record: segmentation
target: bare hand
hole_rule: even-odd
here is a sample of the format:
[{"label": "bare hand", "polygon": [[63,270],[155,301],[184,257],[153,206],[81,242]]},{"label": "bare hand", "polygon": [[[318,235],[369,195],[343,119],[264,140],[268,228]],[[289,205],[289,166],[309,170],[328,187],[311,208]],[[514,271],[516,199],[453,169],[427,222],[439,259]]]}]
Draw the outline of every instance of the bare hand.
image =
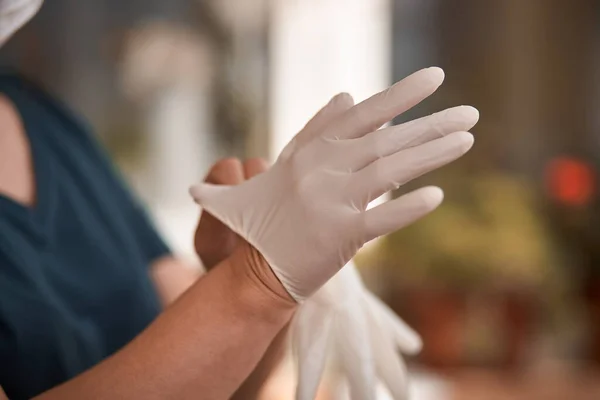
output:
[{"label": "bare hand", "polygon": [[[206,269],[209,270],[225,259],[230,256],[243,240],[236,234],[214,217],[207,213],[203,212],[200,219],[195,235],[194,243],[196,251]],[[205,180],[206,182],[214,184],[233,185],[239,184],[268,169],[268,165],[266,161],[259,158],[250,159],[242,163],[238,158],[227,158],[219,161],[211,168]]]}]

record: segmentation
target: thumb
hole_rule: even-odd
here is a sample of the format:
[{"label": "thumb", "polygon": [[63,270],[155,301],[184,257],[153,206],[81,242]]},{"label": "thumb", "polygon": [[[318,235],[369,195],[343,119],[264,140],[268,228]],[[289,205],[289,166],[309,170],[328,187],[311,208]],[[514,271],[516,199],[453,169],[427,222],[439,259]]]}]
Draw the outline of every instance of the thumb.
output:
[{"label": "thumb", "polygon": [[244,176],[246,180],[250,179],[255,176],[266,171],[269,167],[267,161],[261,158],[252,158],[245,161],[243,166],[244,172]]},{"label": "thumb", "polygon": [[244,167],[239,159],[235,158],[224,158],[215,163],[211,168],[204,182],[215,184],[232,185],[241,183],[245,180],[244,173]]}]

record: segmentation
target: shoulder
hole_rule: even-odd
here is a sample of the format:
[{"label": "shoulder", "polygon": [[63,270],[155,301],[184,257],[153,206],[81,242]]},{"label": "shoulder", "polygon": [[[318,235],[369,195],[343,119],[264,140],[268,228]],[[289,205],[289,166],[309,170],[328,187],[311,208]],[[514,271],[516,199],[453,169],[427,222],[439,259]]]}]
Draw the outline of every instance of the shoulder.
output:
[{"label": "shoulder", "polygon": [[39,161],[36,157],[49,153],[43,156],[63,160],[75,160],[79,163],[96,165],[95,169],[105,168],[106,161],[88,126],[62,102],[50,94],[39,84],[20,75],[14,74],[0,74],[0,194],[27,206],[34,204],[36,195],[35,174],[34,166]]},{"label": "shoulder", "polygon": [[10,99],[0,93],[0,194],[5,195],[14,200],[25,205],[32,205],[35,200],[35,186],[31,152],[29,142],[22,121],[16,108]]}]

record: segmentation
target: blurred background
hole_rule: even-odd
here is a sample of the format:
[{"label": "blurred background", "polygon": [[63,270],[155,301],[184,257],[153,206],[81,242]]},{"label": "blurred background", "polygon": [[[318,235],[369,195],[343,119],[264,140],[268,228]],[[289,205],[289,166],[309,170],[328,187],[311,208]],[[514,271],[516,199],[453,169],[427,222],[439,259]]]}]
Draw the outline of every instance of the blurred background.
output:
[{"label": "blurred background", "polygon": [[[399,118],[397,123],[459,104],[472,104],[481,111],[474,150],[453,165],[402,188],[402,193],[424,183],[444,187],[447,199],[441,209],[407,229],[371,244],[356,259],[368,285],[424,337],[424,351],[408,362],[413,376],[412,391],[415,400],[520,399],[600,399],[600,200],[597,189],[600,158],[600,2],[592,0],[184,0],[47,0],[40,14],[1,51],[1,64],[13,66],[45,85],[87,118],[151,213],[172,247],[182,256],[195,260],[192,239],[199,212],[187,195],[189,185],[200,180],[213,162],[224,156],[261,156],[273,160],[283,146],[332,95],[346,90],[359,101],[420,68],[436,65],[446,69],[446,82],[435,96]],[[292,399],[293,371],[286,363],[265,390],[264,400]],[[321,399],[339,399],[326,386]]]}]

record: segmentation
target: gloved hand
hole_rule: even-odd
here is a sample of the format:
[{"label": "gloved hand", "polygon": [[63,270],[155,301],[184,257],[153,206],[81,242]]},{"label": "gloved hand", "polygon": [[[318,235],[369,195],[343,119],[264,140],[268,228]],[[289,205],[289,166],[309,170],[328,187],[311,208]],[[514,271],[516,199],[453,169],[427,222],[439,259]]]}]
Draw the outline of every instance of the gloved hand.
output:
[{"label": "gloved hand", "polygon": [[473,136],[467,132],[478,120],[478,111],[471,107],[458,107],[400,125],[377,130],[384,124],[432,94],[442,83],[444,75],[440,68],[429,68],[417,72],[384,91],[355,106],[349,95],[338,95],[314,117],[286,147],[270,170],[236,186],[226,186],[203,183],[191,188],[190,193],[199,205],[245,239],[261,253],[289,294],[298,302],[312,294],[345,265],[365,243],[379,236],[398,230],[433,210],[442,202],[443,194],[439,188],[426,187],[366,211],[369,202],[411,180],[458,158],[472,147]]},{"label": "gloved hand", "polygon": [[422,345],[420,337],[399,318],[382,302],[365,287],[352,261],[300,306],[291,325],[291,337],[298,375],[298,385],[296,391],[296,400],[314,400],[326,364],[332,364],[348,386],[351,400],[376,400],[376,382],[382,381],[396,400],[406,399],[407,393],[407,371],[398,350],[406,354],[414,354],[420,351]]}]

